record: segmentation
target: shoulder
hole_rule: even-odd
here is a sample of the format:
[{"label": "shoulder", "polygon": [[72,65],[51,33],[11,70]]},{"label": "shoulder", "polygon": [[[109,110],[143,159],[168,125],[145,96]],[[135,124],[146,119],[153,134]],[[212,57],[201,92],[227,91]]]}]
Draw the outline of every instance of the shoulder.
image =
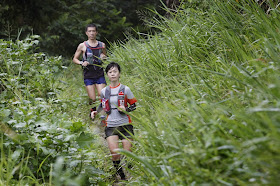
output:
[{"label": "shoulder", "polygon": [[86,46],[86,41],[84,41],[80,43],[79,46]]},{"label": "shoulder", "polygon": [[125,86],[125,93],[127,100],[128,98],[128,103],[131,105],[135,103],[136,101],[137,103],[136,97],[135,99],[134,95],[131,90],[128,86]]},{"label": "shoulder", "polygon": [[83,42],[79,44],[78,47],[80,49],[86,48],[85,43]]},{"label": "shoulder", "polygon": [[125,92],[131,92],[131,90],[128,86],[124,85],[123,85],[125,88]]},{"label": "shoulder", "polygon": [[101,44],[104,49],[106,46],[104,42],[98,41],[98,43],[102,43]]}]

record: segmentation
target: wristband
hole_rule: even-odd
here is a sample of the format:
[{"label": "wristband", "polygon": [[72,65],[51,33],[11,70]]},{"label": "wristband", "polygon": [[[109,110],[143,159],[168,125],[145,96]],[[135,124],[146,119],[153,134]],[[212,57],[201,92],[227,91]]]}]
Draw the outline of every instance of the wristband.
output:
[{"label": "wristband", "polygon": [[84,64],[83,63],[83,61],[80,61],[80,65]]},{"label": "wristband", "polygon": [[129,112],[136,110],[136,104],[135,103],[131,105],[129,106],[131,107],[126,108],[126,111]]}]

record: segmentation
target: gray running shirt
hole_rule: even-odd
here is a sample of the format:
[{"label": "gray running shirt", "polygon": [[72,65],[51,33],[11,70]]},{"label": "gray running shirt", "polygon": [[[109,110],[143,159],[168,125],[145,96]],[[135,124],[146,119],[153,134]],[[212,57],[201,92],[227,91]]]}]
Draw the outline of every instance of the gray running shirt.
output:
[{"label": "gray running shirt", "polygon": [[[109,127],[115,127],[131,123],[131,119],[130,119],[129,115],[125,114],[120,114],[118,110],[119,109],[111,109],[111,113],[107,116],[106,122],[106,126]],[[116,87],[110,87],[111,89],[111,95],[110,100],[111,108],[117,108],[118,104],[118,95],[121,83]],[[129,87],[125,86],[125,92],[124,90],[125,96],[125,98],[130,105],[135,103],[137,101],[130,89]],[[106,87],[102,89],[101,94],[101,99],[105,97],[105,93]]]}]

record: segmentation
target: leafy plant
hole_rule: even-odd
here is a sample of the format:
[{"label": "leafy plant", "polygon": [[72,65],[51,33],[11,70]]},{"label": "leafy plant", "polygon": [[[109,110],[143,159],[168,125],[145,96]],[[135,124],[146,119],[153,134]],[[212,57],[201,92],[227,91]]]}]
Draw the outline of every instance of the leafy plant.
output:
[{"label": "leafy plant", "polygon": [[[1,41],[1,73],[1,82],[3,89],[1,93],[0,113],[2,142],[1,140],[1,154],[3,161],[1,161],[1,170],[5,170],[2,175],[1,179],[5,184],[14,183],[32,183],[36,184],[55,183],[70,183],[78,185],[82,183],[97,183],[102,182],[101,176],[105,177],[105,173],[101,170],[96,168],[99,156],[91,151],[96,140],[96,136],[90,133],[86,122],[83,122],[81,118],[75,118],[68,109],[77,106],[79,100],[59,99],[61,91],[67,83],[61,80],[64,74],[63,70],[68,68],[62,65],[62,57],[48,57],[42,53],[33,53],[34,45],[38,44],[37,36],[22,41],[18,41],[14,43],[10,41]],[[63,158],[63,169],[58,168],[61,163]],[[17,159],[12,157],[17,155]]]}]

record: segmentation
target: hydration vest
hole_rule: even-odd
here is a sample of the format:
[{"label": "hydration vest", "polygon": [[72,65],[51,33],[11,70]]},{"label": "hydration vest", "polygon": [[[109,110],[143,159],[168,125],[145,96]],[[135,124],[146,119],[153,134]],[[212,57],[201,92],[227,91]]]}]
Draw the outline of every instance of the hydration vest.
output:
[{"label": "hydration vest", "polygon": [[[99,59],[102,52],[103,47],[104,49],[102,42],[98,41],[98,45],[95,47],[91,47],[88,43],[88,41],[85,41],[84,43],[86,47],[85,57],[86,58],[82,60],[84,61],[85,60],[89,62],[91,64],[96,64],[101,65],[102,63],[103,62]],[[98,54],[96,56],[96,52],[92,52],[98,50]]]},{"label": "hydration vest", "polygon": [[[110,114],[112,109],[118,109],[116,108],[111,108],[110,99],[111,96],[118,96],[118,103],[119,101],[119,95],[122,91],[123,95],[125,95],[125,85],[122,85],[121,83],[119,90],[117,94],[111,94],[111,90],[110,86],[107,86],[105,90],[104,100],[102,100],[102,107],[105,112],[109,115]],[[126,109],[127,107],[127,101],[124,97],[124,103]],[[124,113],[120,111],[118,111],[121,113]]]}]

